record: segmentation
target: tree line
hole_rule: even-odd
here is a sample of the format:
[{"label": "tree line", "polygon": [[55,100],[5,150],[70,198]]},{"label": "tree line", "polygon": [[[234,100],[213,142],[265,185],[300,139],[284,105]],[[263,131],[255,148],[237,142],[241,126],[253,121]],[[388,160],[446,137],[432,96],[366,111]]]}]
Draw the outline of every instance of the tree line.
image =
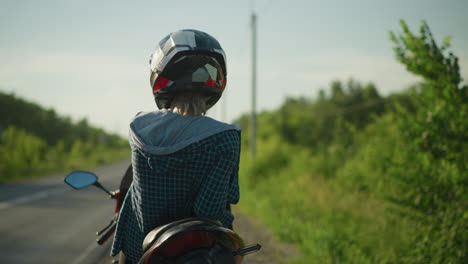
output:
[{"label": "tree line", "polygon": [[408,70],[421,78],[420,82],[399,93],[383,97],[372,83],[361,83],[355,80],[332,82],[327,90],[321,90],[315,98],[288,98],[279,109],[259,114],[257,157],[251,157],[248,152],[248,115],[238,120],[243,129],[243,153],[241,157],[241,179],[244,197],[242,208],[260,217],[273,228],[279,238],[293,243],[303,252],[297,262],[305,263],[467,263],[468,233],[467,229],[468,189],[468,86],[462,83],[457,57],[449,51],[450,39],[446,38],[442,44],[436,43],[428,26],[424,21],[417,34],[411,31],[405,22],[401,21],[402,33],[390,33],[396,57]]},{"label": "tree line", "polygon": [[115,134],[108,133],[102,129],[91,126],[85,118],[75,123],[68,117],[59,115],[52,109],[46,109],[35,103],[29,102],[12,94],[0,92],[0,182],[5,182],[21,178],[31,177],[47,173],[61,171],[69,169],[80,169],[92,167],[110,161],[128,156],[128,145],[125,140]]}]

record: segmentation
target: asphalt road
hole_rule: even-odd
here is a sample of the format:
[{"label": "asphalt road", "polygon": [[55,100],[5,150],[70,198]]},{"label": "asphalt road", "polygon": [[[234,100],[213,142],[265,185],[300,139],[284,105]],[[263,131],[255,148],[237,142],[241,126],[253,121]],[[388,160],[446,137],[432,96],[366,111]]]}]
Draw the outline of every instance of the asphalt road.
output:
[{"label": "asphalt road", "polygon": [[[15,183],[0,185],[0,264],[56,263],[79,264],[109,264],[113,260],[109,256],[111,239],[103,246],[97,246],[95,233],[107,224],[113,216],[115,202],[109,198],[105,192],[93,186],[80,190],[74,190],[63,182],[65,174]],[[254,218],[242,214],[237,208],[233,206],[235,217],[234,228],[244,239],[247,244],[261,243],[262,247],[261,251],[244,257],[244,263],[249,264],[272,263],[289,263],[290,258],[294,258],[299,253],[292,246],[277,241],[269,230]],[[97,174],[101,183],[110,190],[117,189],[122,176],[130,162],[125,161],[91,170]]]},{"label": "asphalt road", "polygon": [[[50,177],[10,184],[0,185],[0,263],[6,264],[15,263],[27,264],[32,263],[60,263],[81,264],[100,263],[109,254],[111,241],[102,246],[97,246],[95,232],[105,226],[112,217],[115,203],[101,190],[93,186],[80,190],[74,190],[63,182],[64,175],[56,175]],[[102,184],[110,190],[116,189],[129,161],[124,161],[92,170],[98,175]]]}]

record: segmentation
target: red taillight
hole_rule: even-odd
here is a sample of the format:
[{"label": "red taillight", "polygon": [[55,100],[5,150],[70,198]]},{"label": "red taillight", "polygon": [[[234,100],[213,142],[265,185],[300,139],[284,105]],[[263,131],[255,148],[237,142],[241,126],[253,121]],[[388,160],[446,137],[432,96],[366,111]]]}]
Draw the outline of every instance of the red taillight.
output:
[{"label": "red taillight", "polygon": [[166,258],[170,258],[182,255],[183,253],[193,249],[208,248],[212,247],[216,241],[214,234],[204,231],[192,231],[186,233],[180,234],[170,240],[160,247],[155,247],[151,253],[147,255],[145,262],[146,264],[150,263],[151,257],[154,253],[161,255]]},{"label": "red taillight", "polygon": [[162,248],[161,253],[166,257],[173,257],[179,255],[184,252],[188,250],[200,248],[208,248],[212,246],[215,242],[215,238],[213,234],[207,232],[199,231],[194,231],[185,233],[179,235],[174,238]]}]

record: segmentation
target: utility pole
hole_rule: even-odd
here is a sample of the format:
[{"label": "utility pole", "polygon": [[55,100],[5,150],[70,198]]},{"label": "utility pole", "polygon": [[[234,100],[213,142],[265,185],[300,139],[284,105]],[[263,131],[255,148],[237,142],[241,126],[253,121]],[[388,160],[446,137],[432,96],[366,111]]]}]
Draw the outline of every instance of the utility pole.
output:
[{"label": "utility pole", "polygon": [[253,11],[251,16],[252,36],[252,109],[250,127],[250,151],[253,158],[255,158],[256,152],[256,81],[257,83],[256,76],[257,72],[256,57],[257,35],[256,37],[257,31],[257,19],[256,15]]}]

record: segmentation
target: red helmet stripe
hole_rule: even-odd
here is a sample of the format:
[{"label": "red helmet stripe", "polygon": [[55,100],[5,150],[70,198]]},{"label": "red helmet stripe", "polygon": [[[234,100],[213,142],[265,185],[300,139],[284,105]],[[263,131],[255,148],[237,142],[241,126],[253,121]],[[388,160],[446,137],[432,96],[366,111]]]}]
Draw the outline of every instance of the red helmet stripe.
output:
[{"label": "red helmet stripe", "polygon": [[205,84],[213,87],[217,87],[217,84],[215,80],[209,80],[205,82]]},{"label": "red helmet stripe", "polygon": [[167,84],[171,81],[161,76],[159,76],[156,81],[153,88],[153,92],[157,91],[162,88],[166,87],[167,85]]}]

